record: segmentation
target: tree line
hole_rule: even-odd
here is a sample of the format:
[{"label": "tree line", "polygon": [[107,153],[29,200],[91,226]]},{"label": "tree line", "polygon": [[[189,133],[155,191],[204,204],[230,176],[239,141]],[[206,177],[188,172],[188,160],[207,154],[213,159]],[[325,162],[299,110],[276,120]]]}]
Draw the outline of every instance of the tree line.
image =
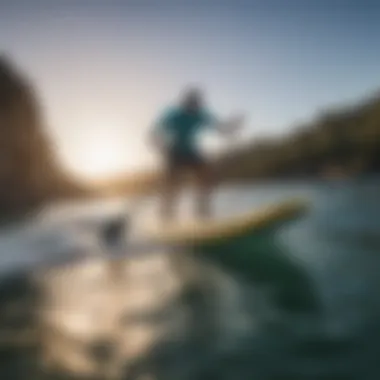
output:
[{"label": "tree line", "polygon": [[215,163],[216,167],[223,173],[223,179],[244,180],[266,178],[294,178],[340,176],[355,176],[380,172],[380,94],[376,94],[360,103],[338,109],[333,109],[323,112],[307,125],[297,127],[285,137],[251,142],[243,147],[218,158]]}]

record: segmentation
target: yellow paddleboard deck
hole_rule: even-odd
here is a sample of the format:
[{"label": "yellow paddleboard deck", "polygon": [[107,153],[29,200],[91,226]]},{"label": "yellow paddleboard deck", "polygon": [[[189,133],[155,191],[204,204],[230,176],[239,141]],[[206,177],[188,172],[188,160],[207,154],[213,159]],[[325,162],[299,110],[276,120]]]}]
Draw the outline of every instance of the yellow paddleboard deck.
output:
[{"label": "yellow paddleboard deck", "polygon": [[185,224],[181,223],[163,224],[152,229],[149,234],[152,239],[163,244],[196,245],[200,245],[224,241],[250,235],[254,235],[268,229],[274,229],[288,221],[294,220],[304,214],[309,209],[309,203],[304,200],[297,199],[293,200],[288,200],[274,204],[263,206],[247,214],[222,220],[208,220],[202,221],[196,220]]}]

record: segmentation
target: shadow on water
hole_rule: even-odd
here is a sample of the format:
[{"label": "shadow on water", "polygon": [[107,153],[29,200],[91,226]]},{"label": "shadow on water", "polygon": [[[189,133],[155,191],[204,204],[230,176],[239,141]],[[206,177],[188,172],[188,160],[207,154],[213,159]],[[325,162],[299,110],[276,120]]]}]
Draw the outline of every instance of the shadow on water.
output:
[{"label": "shadow on water", "polygon": [[256,286],[266,285],[272,289],[277,305],[287,311],[294,312],[316,313],[320,311],[320,306],[318,295],[313,283],[305,267],[300,263],[294,260],[291,254],[278,238],[275,230],[267,230],[261,232],[254,236],[248,236],[245,238],[240,238],[238,244],[230,243],[207,248],[207,255],[204,259],[209,260],[216,263],[231,273]]}]

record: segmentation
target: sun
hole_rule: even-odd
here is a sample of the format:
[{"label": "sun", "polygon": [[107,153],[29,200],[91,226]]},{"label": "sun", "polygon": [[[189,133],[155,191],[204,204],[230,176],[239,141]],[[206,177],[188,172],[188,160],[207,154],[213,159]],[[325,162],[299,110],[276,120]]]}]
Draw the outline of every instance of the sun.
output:
[{"label": "sun", "polygon": [[92,147],[88,152],[84,153],[82,159],[78,162],[78,166],[77,170],[82,173],[83,176],[96,179],[102,177],[112,174],[120,169],[120,164],[116,158],[115,152],[109,148],[105,149],[104,147],[100,148]]},{"label": "sun", "polygon": [[127,152],[126,148],[119,139],[108,136],[94,136],[86,139],[85,143],[81,144],[81,148],[76,150],[78,151],[72,154],[70,168],[74,175],[85,181],[95,181],[100,180],[120,174],[125,170],[126,152]]}]

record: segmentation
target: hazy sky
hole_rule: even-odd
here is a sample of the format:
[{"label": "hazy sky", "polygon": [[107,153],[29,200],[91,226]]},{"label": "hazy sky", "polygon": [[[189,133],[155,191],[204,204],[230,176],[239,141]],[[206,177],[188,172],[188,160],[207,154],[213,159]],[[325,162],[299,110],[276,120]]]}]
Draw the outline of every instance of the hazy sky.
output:
[{"label": "hazy sky", "polygon": [[320,109],[333,104],[359,99],[380,87],[380,6],[374,1],[313,0],[243,1],[235,0],[143,1],[30,1],[28,5],[19,5],[14,1],[0,3],[0,45],[35,82],[45,106],[50,130],[67,165],[78,172],[90,171],[89,166],[98,166],[99,171],[130,169],[154,162],[155,156],[147,149],[145,133],[163,106],[176,98],[183,86],[189,83],[199,83],[206,89],[213,110],[222,116],[243,110],[248,116],[248,130],[253,136],[286,132],[296,123],[310,118]]}]

